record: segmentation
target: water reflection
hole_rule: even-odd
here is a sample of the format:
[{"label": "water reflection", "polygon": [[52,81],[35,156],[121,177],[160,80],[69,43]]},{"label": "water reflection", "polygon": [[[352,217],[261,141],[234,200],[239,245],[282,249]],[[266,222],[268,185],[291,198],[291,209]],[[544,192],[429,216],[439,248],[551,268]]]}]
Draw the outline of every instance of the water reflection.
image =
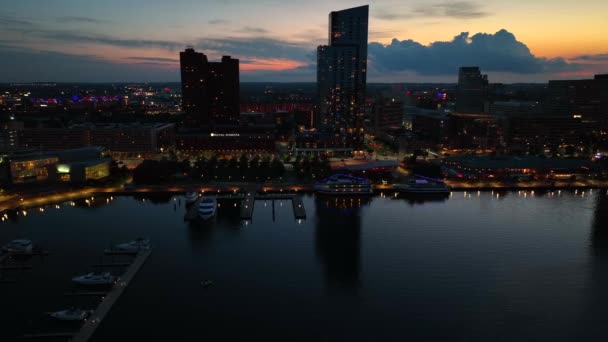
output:
[{"label": "water reflection", "polygon": [[370,199],[361,197],[324,197],[318,196],[314,199],[316,210],[315,244],[317,255],[322,265],[327,284],[330,289],[345,289],[356,290],[359,285],[360,268],[361,208],[369,203]]},{"label": "water reflection", "polygon": [[591,230],[590,235],[591,260],[589,274],[589,282],[586,288],[584,289],[586,297],[586,308],[580,319],[577,323],[579,338],[582,340],[587,340],[605,334],[605,310],[608,304],[608,293],[606,292],[608,288],[608,196],[602,192],[595,193],[595,205]]}]

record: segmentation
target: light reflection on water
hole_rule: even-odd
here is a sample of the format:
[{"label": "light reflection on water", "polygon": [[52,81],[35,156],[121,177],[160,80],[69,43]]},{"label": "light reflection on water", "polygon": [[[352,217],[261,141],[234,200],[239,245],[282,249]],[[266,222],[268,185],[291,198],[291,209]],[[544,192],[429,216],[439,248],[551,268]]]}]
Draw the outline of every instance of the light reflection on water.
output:
[{"label": "light reflection on water", "polygon": [[[97,197],[6,213],[0,226],[0,244],[16,238],[30,238],[50,251],[49,257],[31,260],[32,270],[2,271],[2,276],[16,278],[16,284],[2,284],[1,301],[13,309],[0,313],[8,339],[38,328],[57,329],[54,324],[42,320],[39,314],[75,304],[61,295],[71,289],[70,278],[100,262],[103,248],[144,235],[154,240],[154,253],[98,331],[93,341],[111,340],[119,334],[126,338],[151,339],[162,335],[177,341],[188,336],[217,339],[376,340],[538,340],[543,341],[596,340],[603,335],[603,311],[608,303],[608,216],[608,198],[605,191],[523,191],[455,192],[444,198],[405,198],[388,193],[372,198],[304,197],[307,219],[295,221],[289,201],[256,201],[252,221],[240,221],[237,202],[223,202],[213,222],[183,222],[185,201],[176,196]],[[212,278],[215,286],[202,292],[200,282]],[[236,329],[225,330],[227,323]]]}]

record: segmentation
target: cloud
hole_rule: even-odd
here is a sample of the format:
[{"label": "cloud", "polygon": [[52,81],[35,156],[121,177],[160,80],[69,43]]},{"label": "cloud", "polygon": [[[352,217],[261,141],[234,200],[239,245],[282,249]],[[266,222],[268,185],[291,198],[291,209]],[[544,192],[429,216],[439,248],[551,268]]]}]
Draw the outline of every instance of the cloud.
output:
[{"label": "cloud", "polygon": [[155,47],[172,50],[182,49],[186,44],[171,41],[140,39],[123,39],[112,37],[97,35],[89,35],[63,31],[55,31],[53,32],[41,32],[41,35],[45,38],[68,42],[81,43],[87,43],[102,44],[120,47],[133,48]]},{"label": "cloud", "polygon": [[0,15],[0,25],[5,26],[11,26],[15,25],[20,26],[30,26],[34,25],[28,18],[11,16]]},{"label": "cloud", "polygon": [[108,22],[104,20],[95,19],[97,18],[78,16],[62,16],[64,17],[59,17],[58,16],[57,21],[61,23],[87,23],[98,24]]},{"label": "cloud", "polygon": [[468,32],[464,32],[447,42],[435,42],[426,46],[412,40],[406,40],[400,41],[395,39],[388,45],[369,43],[369,59],[379,71],[414,71],[423,75],[452,75],[456,73],[459,67],[472,65],[481,67],[483,71],[503,72],[527,74],[559,72],[579,70],[584,66],[577,63],[570,63],[562,58],[547,59],[534,56],[526,45],[516,40],[513,34],[505,30],[501,30],[493,34],[480,33],[470,36]]},{"label": "cloud", "polygon": [[179,62],[179,59],[168,58],[158,57],[128,57],[125,59],[132,60],[142,61],[153,62]]},{"label": "cloud", "polygon": [[226,24],[230,21],[227,20],[221,19],[213,19],[208,21],[209,24],[214,25]]},{"label": "cloud", "polygon": [[588,55],[583,55],[572,58],[572,60],[580,61],[595,62],[608,62],[608,53],[604,54]]},{"label": "cloud", "polygon": [[269,33],[269,31],[263,28],[257,27],[246,26],[238,30],[236,30],[236,32],[247,33],[260,34],[264,34]]},{"label": "cloud", "polygon": [[46,51],[36,51],[14,48],[0,48],[0,71],[2,75],[3,82],[30,82],[34,81],[73,82],[114,82],[137,81],[146,82],[170,80],[175,81],[179,80],[178,67],[169,68],[167,64],[151,65],[147,64],[141,65],[137,63],[129,64],[123,64],[111,62],[92,55],[78,55]]},{"label": "cloud", "polygon": [[434,4],[427,4],[420,6],[416,6],[411,9],[404,10],[401,8],[381,8],[377,10],[374,16],[377,18],[387,20],[396,20],[408,18],[423,17],[443,17],[461,19],[472,19],[485,17],[491,14],[483,11],[476,2],[468,1],[464,1],[446,2],[448,1]]}]

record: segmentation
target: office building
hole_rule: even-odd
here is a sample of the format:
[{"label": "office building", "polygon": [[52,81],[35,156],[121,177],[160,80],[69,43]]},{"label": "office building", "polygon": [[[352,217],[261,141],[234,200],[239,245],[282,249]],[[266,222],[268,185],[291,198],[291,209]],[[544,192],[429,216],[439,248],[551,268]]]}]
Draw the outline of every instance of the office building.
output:
[{"label": "office building", "polygon": [[488,80],[487,75],[482,75],[480,71],[479,67],[461,67],[459,70],[458,85],[456,96],[456,112],[463,113],[475,114],[487,112],[485,105],[487,101]]}]

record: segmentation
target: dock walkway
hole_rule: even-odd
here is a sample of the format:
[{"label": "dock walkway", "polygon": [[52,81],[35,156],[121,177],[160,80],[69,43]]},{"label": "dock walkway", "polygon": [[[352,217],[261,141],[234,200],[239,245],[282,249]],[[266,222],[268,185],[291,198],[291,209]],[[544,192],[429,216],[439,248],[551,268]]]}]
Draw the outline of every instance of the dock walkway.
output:
[{"label": "dock walkway", "polygon": [[100,304],[84,324],[80,331],[69,341],[76,342],[85,342],[89,340],[112,307],[116,302],[141,268],[151,253],[151,250],[147,250],[139,253],[127,271],[120,277],[115,285],[109,293],[104,298]]}]

